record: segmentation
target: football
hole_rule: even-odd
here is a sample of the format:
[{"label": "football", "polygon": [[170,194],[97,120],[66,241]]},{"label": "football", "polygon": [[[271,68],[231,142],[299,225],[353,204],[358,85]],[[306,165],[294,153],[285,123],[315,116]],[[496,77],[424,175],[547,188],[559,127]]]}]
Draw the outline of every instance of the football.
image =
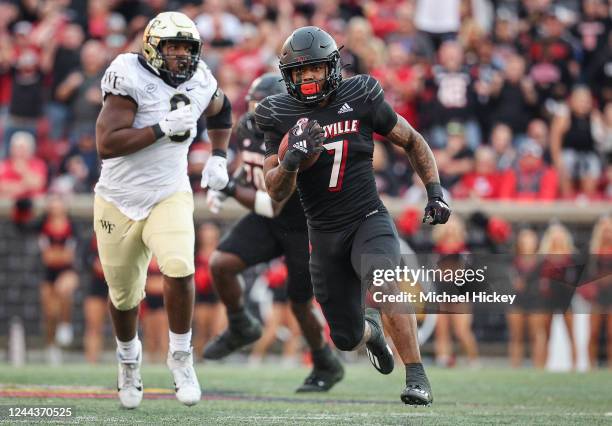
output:
[{"label": "football", "polygon": [[[319,152],[301,162],[299,168],[298,172],[304,171],[308,169],[314,165],[320,156],[320,152]],[[284,136],[279,147],[278,154],[279,162],[283,159],[288,147],[289,134],[287,132]]]}]

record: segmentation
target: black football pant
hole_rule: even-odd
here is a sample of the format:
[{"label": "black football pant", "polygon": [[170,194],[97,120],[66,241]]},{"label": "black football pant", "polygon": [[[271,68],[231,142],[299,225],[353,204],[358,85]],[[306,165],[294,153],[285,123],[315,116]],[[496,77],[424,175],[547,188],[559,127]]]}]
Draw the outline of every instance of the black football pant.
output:
[{"label": "black football pant", "polygon": [[309,234],[311,246],[310,271],[316,299],[320,304],[331,331],[331,337],[338,350],[351,351],[361,342],[364,332],[365,293],[371,282],[373,269],[392,269],[401,264],[401,257],[398,234],[388,212],[379,212],[348,228],[337,232],[323,232],[310,229]]},{"label": "black football pant", "polygon": [[308,235],[306,229],[289,229],[274,219],[261,216],[254,213],[249,213],[238,222],[223,238],[218,247],[219,251],[233,254],[239,257],[248,267],[272,260],[284,255],[288,271],[287,294],[289,299],[296,303],[303,303],[309,301],[313,295],[311,280],[308,264],[309,255],[308,250]]}]

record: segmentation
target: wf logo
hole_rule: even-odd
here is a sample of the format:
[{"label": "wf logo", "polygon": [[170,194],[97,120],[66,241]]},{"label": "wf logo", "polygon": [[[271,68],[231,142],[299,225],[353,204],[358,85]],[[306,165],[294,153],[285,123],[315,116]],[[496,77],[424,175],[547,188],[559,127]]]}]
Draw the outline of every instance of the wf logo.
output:
[{"label": "wf logo", "polygon": [[105,80],[107,84],[112,85],[114,89],[117,89],[118,84],[120,86],[122,81],[124,80],[124,77],[117,75],[117,73],[113,71],[108,71],[104,76],[104,80]]},{"label": "wf logo", "polygon": [[105,220],[100,220],[100,224],[102,228],[103,229],[109,234],[114,230],[115,226],[115,224],[113,224]]}]

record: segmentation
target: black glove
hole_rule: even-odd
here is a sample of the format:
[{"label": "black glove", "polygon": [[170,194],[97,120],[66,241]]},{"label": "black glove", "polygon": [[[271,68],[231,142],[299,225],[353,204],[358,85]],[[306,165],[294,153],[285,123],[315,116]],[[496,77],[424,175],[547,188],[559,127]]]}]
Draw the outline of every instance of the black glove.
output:
[{"label": "black glove", "polygon": [[305,125],[301,120],[289,130],[288,149],[281,163],[286,171],[297,171],[301,162],[308,158],[320,153],[324,149],[322,145],[325,141],[325,133],[323,129],[316,120],[309,120]]},{"label": "black glove", "polygon": [[426,187],[428,198],[428,202],[424,212],[423,223],[427,223],[431,225],[442,224],[446,223],[450,217],[451,211],[447,203],[444,201],[443,196],[442,188],[439,183],[428,183]]}]

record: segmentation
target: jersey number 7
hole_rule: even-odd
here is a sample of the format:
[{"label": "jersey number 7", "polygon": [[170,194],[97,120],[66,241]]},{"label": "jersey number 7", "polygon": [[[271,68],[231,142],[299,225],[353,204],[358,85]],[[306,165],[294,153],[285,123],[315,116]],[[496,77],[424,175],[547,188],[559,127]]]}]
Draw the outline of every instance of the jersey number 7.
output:
[{"label": "jersey number 7", "polygon": [[328,187],[328,191],[333,192],[341,191],[346,163],[348,146],[348,140],[343,140],[323,144],[323,146],[330,155],[334,155],[334,159],[331,174],[330,181]]}]

